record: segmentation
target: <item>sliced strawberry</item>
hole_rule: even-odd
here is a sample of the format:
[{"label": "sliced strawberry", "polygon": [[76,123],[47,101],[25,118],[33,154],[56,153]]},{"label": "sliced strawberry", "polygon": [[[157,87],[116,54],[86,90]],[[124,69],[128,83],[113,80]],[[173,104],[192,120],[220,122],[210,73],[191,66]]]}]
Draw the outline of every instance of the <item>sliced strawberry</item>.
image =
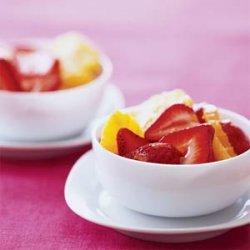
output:
[{"label": "sliced strawberry", "polygon": [[9,61],[0,58],[0,89],[12,91],[21,91],[20,86],[15,74],[15,71],[12,65]]},{"label": "sliced strawberry", "polygon": [[203,108],[199,108],[199,109],[195,111],[197,112],[195,112],[199,122],[202,123],[206,123],[206,122],[203,117],[203,112],[204,112]]},{"label": "sliced strawberry", "polygon": [[154,142],[156,143],[150,143],[140,147],[125,156],[127,157],[135,160],[142,161],[155,163],[172,164],[180,164],[181,159],[183,155],[174,147],[170,144],[166,143]]},{"label": "sliced strawberry", "polygon": [[175,132],[169,134],[161,139],[161,142],[170,143],[181,152],[184,156],[182,164],[188,164],[205,163],[211,161],[213,156],[212,145],[213,138],[214,134],[214,130],[212,126],[208,125],[200,125],[195,127],[194,127]]},{"label": "sliced strawberry", "polygon": [[25,91],[50,91],[57,90],[60,86],[61,82],[60,75],[60,68],[59,61],[55,59],[51,56],[45,52],[41,51],[22,51],[16,53],[15,60],[16,70],[20,80],[21,88]]},{"label": "sliced strawberry", "polygon": [[183,104],[174,104],[163,112],[157,120],[146,130],[145,134],[145,138],[150,141],[158,141],[164,136],[175,131],[182,130],[182,129],[194,126],[198,123],[197,120],[195,113],[192,108],[189,107]]},{"label": "sliced strawberry", "polygon": [[250,143],[249,139],[243,131],[238,127],[231,124],[231,122],[222,122],[221,124],[223,131],[227,134],[229,141],[233,148],[236,154],[241,154],[248,150],[250,147]]},{"label": "sliced strawberry", "polygon": [[126,128],[122,128],[118,131],[117,135],[117,139],[118,151],[119,155],[123,156],[140,147],[148,143],[145,139],[137,135],[130,130]]}]

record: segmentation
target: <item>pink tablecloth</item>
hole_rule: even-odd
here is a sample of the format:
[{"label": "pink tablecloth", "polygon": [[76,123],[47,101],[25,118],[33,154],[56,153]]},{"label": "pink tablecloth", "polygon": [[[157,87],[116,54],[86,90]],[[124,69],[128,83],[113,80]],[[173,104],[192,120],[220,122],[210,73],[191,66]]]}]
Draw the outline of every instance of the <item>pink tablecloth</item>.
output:
[{"label": "pink tablecloth", "polygon": [[[58,1],[33,1],[29,0],[23,1],[0,1],[0,33],[1,37],[36,36],[51,36],[70,29],[76,29],[85,33],[101,45],[113,61],[115,70],[113,80],[124,92],[128,105],[134,104],[157,92],[179,87],[184,89],[197,101],[204,100],[226,108],[234,110],[250,118],[249,100],[250,92],[250,26],[249,0],[171,0],[165,1],[157,0],[117,1],[113,0],[99,1]],[[80,153],[66,157],[52,160],[22,161],[1,160],[1,180],[0,184],[1,220],[0,249],[238,249],[250,249],[250,228],[247,226],[235,229],[222,236],[202,242],[183,244],[161,244],[145,242],[129,238],[114,231],[90,223],[78,217],[69,210],[64,201],[63,190],[66,177],[73,164],[80,157]]]}]

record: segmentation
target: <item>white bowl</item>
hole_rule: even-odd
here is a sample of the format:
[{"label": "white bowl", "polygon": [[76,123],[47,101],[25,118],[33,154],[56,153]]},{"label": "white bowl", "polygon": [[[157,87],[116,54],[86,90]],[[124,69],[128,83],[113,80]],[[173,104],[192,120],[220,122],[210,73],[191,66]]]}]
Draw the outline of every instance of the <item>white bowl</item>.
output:
[{"label": "white bowl", "polygon": [[106,84],[111,76],[112,70],[112,65],[109,59],[104,55],[101,56],[102,73],[94,80],[85,85],[80,86],[68,89],[49,92],[13,92],[0,90],[0,137],[7,140],[24,141],[38,141],[51,140],[69,137],[82,132],[87,123],[93,118],[98,107]]},{"label": "white bowl", "polygon": [[[105,149],[100,145],[99,140],[104,121],[101,121],[92,132],[92,141],[96,160],[95,169],[100,182],[107,191],[119,202],[126,207],[142,213],[158,216],[171,217],[184,217],[197,216],[212,213],[222,209],[232,204],[246,192],[250,187],[250,150],[238,156],[226,160],[209,163],[188,165],[177,165],[150,163],[142,162],[125,158],[110,152]],[[228,118],[236,125],[242,128],[249,137],[250,135],[250,124],[249,120],[238,114],[220,108],[221,115]]]}]

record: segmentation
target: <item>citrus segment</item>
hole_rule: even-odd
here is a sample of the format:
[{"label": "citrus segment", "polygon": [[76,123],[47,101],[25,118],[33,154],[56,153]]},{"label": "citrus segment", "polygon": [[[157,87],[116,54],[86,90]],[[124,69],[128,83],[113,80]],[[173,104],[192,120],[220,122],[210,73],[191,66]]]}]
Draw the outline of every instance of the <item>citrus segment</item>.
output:
[{"label": "citrus segment", "polygon": [[218,111],[216,107],[212,105],[206,105],[203,110],[203,119],[208,123],[212,125],[215,130],[215,134],[213,142],[213,148],[215,159],[216,160],[222,160],[230,158],[236,155],[232,146],[229,141],[228,137],[225,132],[224,132],[220,123],[220,117]]},{"label": "citrus segment", "polygon": [[221,143],[231,157],[236,155],[231,144],[230,143],[228,137],[225,132],[224,132],[220,123],[221,122],[214,122],[210,124],[214,127],[215,130],[215,133]]},{"label": "citrus segment", "polygon": [[143,137],[144,134],[140,126],[137,122],[131,115],[117,111],[111,115],[105,125],[102,132],[101,140],[100,144],[106,149],[112,152],[117,154],[118,153],[117,140],[117,135],[118,131],[122,128],[126,128],[130,130],[136,134],[137,135]]},{"label": "citrus segment", "polygon": [[227,159],[233,156],[234,155],[232,155],[228,152],[231,151],[231,147],[227,148],[223,145],[219,138],[216,134],[216,131],[215,134],[213,141],[213,147],[214,157],[216,161]]}]

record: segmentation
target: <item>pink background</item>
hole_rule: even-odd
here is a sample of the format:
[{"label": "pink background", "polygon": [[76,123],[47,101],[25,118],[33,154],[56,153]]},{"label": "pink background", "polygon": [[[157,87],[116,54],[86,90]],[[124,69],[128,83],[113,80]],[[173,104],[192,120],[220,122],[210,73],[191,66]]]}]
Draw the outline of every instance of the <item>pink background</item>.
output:
[{"label": "pink background", "polygon": [[[126,1],[106,0],[102,1],[92,0],[64,0],[22,1],[14,0],[0,1],[0,37],[52,36],[68,30],[78,30],[89,36],[101,46],[111,58],[114,64],[114,73],[112,81],[120,87],[124,93],[128,105],[135,104],[154,93],[179,87],[184,89],[197,101],[205,101],[236,111],[250,118],[249,100],[250,96],[250,1],[246,0],[135,0]],[[87,222],[74,215],[66,206],[63,195],[64,182],[73,163],[80,155],[80,153],[65,158],[43,161],[13,161],[1,160],[1,210],[0,239],[1,249],[150,249],[247,249],[250,245],[249,226],[236,229],[222,236],[208,241],[185,244],[157,244],[139,241],[123,236],[116,232]]]}]

